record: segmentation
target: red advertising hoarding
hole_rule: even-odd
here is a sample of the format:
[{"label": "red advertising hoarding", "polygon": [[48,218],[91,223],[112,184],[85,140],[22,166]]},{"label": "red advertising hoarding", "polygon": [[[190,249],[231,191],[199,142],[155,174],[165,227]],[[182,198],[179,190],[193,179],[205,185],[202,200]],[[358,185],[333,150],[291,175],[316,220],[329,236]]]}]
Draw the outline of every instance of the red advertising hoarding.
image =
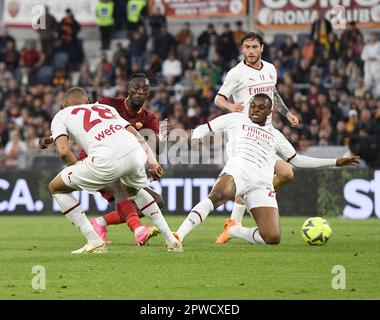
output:
[{"label": "red advertising hoarding", "polygon": [[354,20],[359,28],[380,27],[380,0],[255,0],[254,5],[254,21],[256,26],[260,29],[271,29],[275,30],[288,29],[310,29],[310,24],[317,19],[319,13],[325,15],[337,29],[344,29],[346,24]]},{"label": "red advertising hoarding", "polygon": [[185,19],[194,18],[217,17],[222,17],[226,16],[233,17],[247,16],[247,0],[149,0],[149,12],[151,13],[158,9],[161,11],[161,14],[165,15],[167,19]]}]

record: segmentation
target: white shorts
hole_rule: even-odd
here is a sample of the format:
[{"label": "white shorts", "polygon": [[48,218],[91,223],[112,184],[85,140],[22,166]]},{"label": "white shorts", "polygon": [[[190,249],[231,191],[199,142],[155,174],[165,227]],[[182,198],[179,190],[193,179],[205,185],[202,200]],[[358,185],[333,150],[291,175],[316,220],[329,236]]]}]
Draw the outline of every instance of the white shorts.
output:
[{"label": "white shorts", "polygon": [[273,187],[263,187],[263,186],[254,189],[248,192],[248,193],[243,196],[244,201],[245,199],[246,206],[249,210],[253,208],[264,207],[272,207],[278,209],[278,206],[276,198],[276,194]]},{"label": "white shorts", "polygon": [[121,158],[117,159],[101,159],[94,157],[88,157],[82,161],[78,161],[77,163],[62,170],[60,173],[64,183],[69,187],[75,190],[86,190],[91,193],[94,193],[100,190],[109,184],[119,179],[128,186],[138,189],[146,187],[148,182],[145,170],[145,164],[147,159],[147,155],[142,148],[138,148]]},{"label": "white shorts", "polygon": [[269,177],[263,178],[257,171],[253,170],[247,170],[247,168],[241,165],[236,164],[231,162],[226,164],[220,175],[227,174],[231,175],[234,179],[235,184],[236,188],[236,196],[241,196],[246,201],[246,205],[248,209],[260,207],[271,207],[278,208],[276,197],[273,186],[272,181]]}]

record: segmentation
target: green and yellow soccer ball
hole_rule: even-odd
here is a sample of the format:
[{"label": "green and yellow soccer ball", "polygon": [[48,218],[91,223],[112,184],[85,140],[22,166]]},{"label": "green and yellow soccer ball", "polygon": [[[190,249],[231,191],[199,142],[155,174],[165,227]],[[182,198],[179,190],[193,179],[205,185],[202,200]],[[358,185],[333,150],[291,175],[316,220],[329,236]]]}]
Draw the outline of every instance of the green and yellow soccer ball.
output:
[{"label": "green and yellow soccer ball", "polygon": [[301,233],[304,241],[311,245],[322,245],[326,243],[331,236],[332,230],[328,222],[324,219],[320,217],[313,217],[308,219],[303,223]]}]

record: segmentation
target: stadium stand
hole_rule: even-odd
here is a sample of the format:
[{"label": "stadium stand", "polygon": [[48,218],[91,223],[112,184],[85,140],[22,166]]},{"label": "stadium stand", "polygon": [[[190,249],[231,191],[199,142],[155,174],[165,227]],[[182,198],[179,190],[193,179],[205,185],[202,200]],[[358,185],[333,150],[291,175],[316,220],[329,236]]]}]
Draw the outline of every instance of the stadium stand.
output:
[{"label": "stadium stand", "polygon": [[[213,99],[228,70],[239,62],[239,49],[234,40],[240,30],[234,25],[225,24],[220,34],[211,26],[197,37],[188,24],[176,34],[172,34],[163,21],[161,28],[153,33],[149,26],[156,23],[145,17],[145,22],[126,38],[120,38],[121,32],[117,32],[118,38],[111,43],[111,49],[102,53],[94,49],[99,47],[100,39],[78,39],[79,26],[70,10],[63,20],[57,23],[52,35],[54,42],[52,58],[48,60],[49,53],[41,50],[41,46],[31,42],[19,43],[4,30],[0,32],[0,168],[21,167],[36,161],[23,161],[22,155],[29,154],[37,155],[52,154],[52,150],[39,151],[37,142],[39,137],[50,135],[49,123],[54,114],[60,107],[64,91],[74,85],[84,86],[91,94],[94,102],[100,96],[125,97],[129,75],[135,72],[145,72],[150,78],[153,86],[149,108],[157,114],[160,119],[168,118],[173,128],[191,129],[221,114],[221,110],[215,107]],[[300,34],[297,39],[285,34],[275,35],[273,43],[268,43],[263,58],[273,63],[278,70],[278,90],[287,105],[301,120],[301,127],[297,129],[291,128],[285,119],[275,113],[273,119],[274,123],[301,153],[311,146],[345,146],[345,150],[350,146],[358,151],[357,140],[369,139],[379,146],[380,96],[374,89],[375,83],[369,83],[364,72],[363,47],[368,44],[359,30],[353,25],[340,36],[331,31],[327,42],[322,44],[316,40],[310,40],[310,35]],[[72,34],[67,34],[63,25],[72,25]]]}]

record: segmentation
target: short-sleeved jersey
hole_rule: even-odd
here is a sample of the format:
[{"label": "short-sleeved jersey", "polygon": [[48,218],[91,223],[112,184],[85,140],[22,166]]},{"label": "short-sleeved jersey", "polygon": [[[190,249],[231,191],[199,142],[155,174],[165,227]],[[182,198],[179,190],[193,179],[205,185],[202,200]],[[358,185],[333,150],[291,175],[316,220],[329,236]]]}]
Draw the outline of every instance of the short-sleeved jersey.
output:
[{"label": "short-sleeved jersey", "polygon": [[[265,93],[273,100],[273,88],[277,82],[277,71],[273,64],[267,62],[262,60],[262,64],[260,70],[247,65],[245,61],[243,60],[228,72],[223,84],[218,93],[228,99],[232,96],[234,102],[244,102],[244,108],[243,113],[248,115],[250,101],[253,96],[259,93]],[[267,123],[271,123],[271,117],[268,116]]]},{"label": "short-sleeved jersey", "polygon": [[99,103],[109,105],[113,107],[117,110],[121,117],[128,121],[136,130],[149,129],[153,130],[155,134],[159,134],[159,123],[157,117],[151,112],[143,108],[139,112],[134,115],[129,112],[126,106],[126,99],[122,98],[111,98],[105,97],[98,100]]},{"label": "short-sleeved jersey", "polygon": [[97,104],[84,104],[65,108],[57,113],[53,119],[51,125],[52,134],[54,141],[60,136],[65,135],[72,141],[78,145],[90,156],[105,159],[117,159],[140,147],[140,144],[134,135],[124,129],[131,124],[122,118],[114,108],[107,105]]},{"label": "short-sleeved jersey", "polygon": [[[108,105],[114,107],[122,118],[126,120],[138,131],[144,129],[151,129],[155,134],[159,134],[159,123],[157,117],[151,112],[143,108],[136,115],[132,115],[128,110],[125,103],[126,98],[115,98],[103,97],[98,99],[98,103]],[[83,149],[78,156],[78,160],[82,160],[88,156]]]},{"label": "short-sleeved jersey", "polygon": [[247,170],[257,170],[259,174],[263,175],[268,179],[272,179],[274,170],[274,155],[277,154],[286,161],[290,160],[295,156],[296,152],[294,148],[281,132],[274,128],[271,124],[263,126],[252,122],[245,114],[239,113],[231,113],[216,118],[209,122],[209,128],[214,132],[227,132],[232,144],[234,145],[234,152],[228,160],[239,164],[239,165],[247,167]]}]

